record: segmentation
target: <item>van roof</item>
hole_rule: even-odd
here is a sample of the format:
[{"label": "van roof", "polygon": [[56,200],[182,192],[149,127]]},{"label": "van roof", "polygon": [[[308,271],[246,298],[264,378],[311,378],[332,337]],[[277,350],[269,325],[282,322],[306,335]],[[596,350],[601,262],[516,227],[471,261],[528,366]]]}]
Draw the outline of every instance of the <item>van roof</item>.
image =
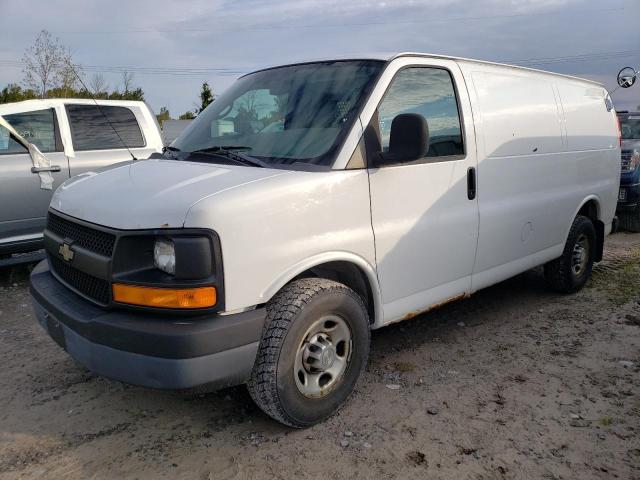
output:
[{"label": "van roof", "polygon": [[278,67],[308,63],[313,63],[336,60],[340,61],[353,60],[378,60],[388,62],[401,57],[414,57],[443,59],[473,63],[501,66],[513,69],[533,72],[551,75],[585,82],[600,86],[604,86],[599,82],[579,77],[527,67],[475,59],[438,54],[415,52],[410,52],[391,53],[368,53],[360,55],[355,55],[321,58],[313,60],[301,61],[259,69],[252,73]]}]

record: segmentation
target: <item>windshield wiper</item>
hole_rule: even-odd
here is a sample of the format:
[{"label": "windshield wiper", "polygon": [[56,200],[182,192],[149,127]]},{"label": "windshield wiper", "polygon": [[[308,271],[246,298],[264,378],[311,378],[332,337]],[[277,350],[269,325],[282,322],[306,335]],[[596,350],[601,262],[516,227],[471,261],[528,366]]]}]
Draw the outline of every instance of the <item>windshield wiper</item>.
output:
[{"label": "windshield wiper", "polygon": [[212,147],[201,149],[190,152],[192,154],[209,154],[229,158],[241,164],[255,166],[265,168],[271,168],[270,164],[256,158],[238,152],[238,150],[244,150],[246,151],[251,150],[251,147],[241,146],[215,146]]}]

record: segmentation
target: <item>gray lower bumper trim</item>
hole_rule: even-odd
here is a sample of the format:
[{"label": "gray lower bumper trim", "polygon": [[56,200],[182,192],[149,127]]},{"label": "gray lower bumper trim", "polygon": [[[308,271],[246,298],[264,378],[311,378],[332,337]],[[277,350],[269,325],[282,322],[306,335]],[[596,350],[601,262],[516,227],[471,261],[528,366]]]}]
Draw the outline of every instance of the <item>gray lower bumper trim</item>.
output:
[{"label": "gray lower bumper trim", "polygon": [[[41,326],[64,347],[71,357],[88,369],[102,376],[136,385],[164,389],[184,389],[204,385],[214,388],[223,388],[247,382],[253,366],[258,347],[258,342],[253,343],[209,355],[183,359],[175,359],[155,357],[119,350],[103,345],[91,342],[51,317],[37,302],[32,302]],[[51,331],[55,327],[55,334]]]}]

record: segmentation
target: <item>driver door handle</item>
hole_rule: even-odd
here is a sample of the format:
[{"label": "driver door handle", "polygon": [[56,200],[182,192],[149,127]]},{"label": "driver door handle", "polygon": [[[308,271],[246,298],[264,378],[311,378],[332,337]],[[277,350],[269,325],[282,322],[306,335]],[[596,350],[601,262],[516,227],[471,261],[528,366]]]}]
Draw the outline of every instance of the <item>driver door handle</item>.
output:
[{"label": "driver door handle", "polygon": [[470,167],[467,172],[467,191],[468,199],[471,200],[475,199],[476,195],[476,170],[474,167]]},{"label": "driver door handle", "polygon": [[33,173],[48,172],[60,172],[62,168],[58,165],[52,165],[48,167],[31,167],[31,172]]}]

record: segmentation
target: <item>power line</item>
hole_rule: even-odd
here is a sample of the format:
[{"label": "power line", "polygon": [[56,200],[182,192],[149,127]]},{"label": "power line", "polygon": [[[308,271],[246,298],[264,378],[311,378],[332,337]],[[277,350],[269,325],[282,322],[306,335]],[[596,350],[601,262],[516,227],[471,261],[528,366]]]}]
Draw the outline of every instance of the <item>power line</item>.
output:
[{"label": "power line", "polygon": [[[127,72],[145,75],[154,75],[158,74],[165,75],[209,75],[213,74],[220,75],[240,75],[248,72],[246,69],[219,68],[215,67],[207,68],[169,67],[121,66],[95,65],[83,65],[79,66],[85,71],[100,73],[122,73]],[[19,68],[24,67],[24,62],[17,60],[0,60],[0,66]]]},{"label": "power line", "polygon": [[549,65],[575,62],[588,61],[605,60],[624,57],[634,57],[640,55],[640,50],[626,50],[628,51],[604,52],[557,57],[538,58],[515,60],[511,60],[505,63],[511,63],[525,65]]},{"label": "power line", "polygon": [[[202,76],[209,75],[240,75],[246,73],[251,69],[210,67],[205,68],[148,66],[120,66],[98,65],[81,65],[82,70],[94,73],[107,73],[120,74],[127,72],[144,75]],[[566,63],[604,60],[640,56],[640,50],[627,50],[625,51],[602,52],[554,57],[521,59],[517,60],[508,60],[502,62],[525,66],[554,65]],[[0,60],[0,66],[22,68],[24,63],[18,60]]]},{"label": "power line", "polygon": [[[392,21],[348,22],[341,23],[299,24],[254,25],[243,27],[253,31],[258,30],[303,29],[316,29],[373,26],[419,24],[476,21],[547,16],[563,16],[568,15],[577,16],[592,13],[608,13],[622,11],[626,8],[621,6],[614,8],[584,9],[571,11],[558,11],[531,13],[496,15],[472,16],[442,17],[433,16],[427,19],[417,19]],[[84,31],[55,31],[52,33],[72,35],[110,35],[188,33],[209,33],[224,30],[237,30],[237,25],[221,24],[223,19],[217,18],[214,27],[198,28],[199,27],[189,28],[162,29],[112,30],[100,31],[96,30]]]}]

